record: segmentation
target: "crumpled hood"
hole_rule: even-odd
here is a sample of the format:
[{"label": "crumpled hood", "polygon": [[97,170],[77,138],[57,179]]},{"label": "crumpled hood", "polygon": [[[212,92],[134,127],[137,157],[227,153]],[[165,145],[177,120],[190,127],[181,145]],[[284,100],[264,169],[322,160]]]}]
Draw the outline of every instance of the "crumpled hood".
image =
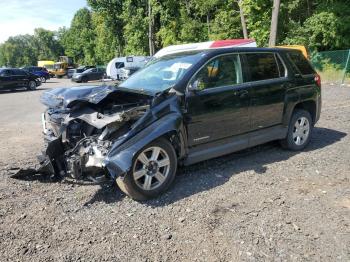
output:
[{"label": "crumpled hood", "polygon": [[40,99],[41,103],[45,105],[50,108],[55,108],[70,107],[71,102],[80,101],[85,101],[90,103],[97,104],[109,95],[110,93],[119,92],[120,90],[113,86],[107,86],[104,85],[100,86],[78,86],[66,88],[57,88],[44,92]]}]

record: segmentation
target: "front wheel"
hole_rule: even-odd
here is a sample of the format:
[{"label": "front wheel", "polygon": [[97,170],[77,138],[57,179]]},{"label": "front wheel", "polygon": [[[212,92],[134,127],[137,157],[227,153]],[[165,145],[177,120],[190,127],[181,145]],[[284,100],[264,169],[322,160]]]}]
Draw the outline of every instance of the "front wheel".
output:
[{"label": "front wheel", "polygon": [[46,82],[46,78],[43,76],[44,77],[40,77],[40,79],[41,83],[45,83]]},{"label": "front wheel", "polygon": [[158,139],[145,147],[137,153],[133,161],[132,169],[123,178],[118,177],[116,181],[120,189],[130,197],[136,200],[144,200],[156,197],[168,189],[168,188],[174,180],[177,168],[177,159],[175,151],[173,147],[169,141],[165,139]]},{"label": "front wheel", "polygon": [[37,86],[35,81],[29,81],[27,86],[27,90],[28,90],[32,91],[36,89]]},{"label": "front wheel", "polygon": [[287,137],[283,140],[281,142],[282,147],[291,150],[296,151],[304,149],[310,141],[313,126],[312,122],[312,118],[309,112],[301,109],[297,109],[293,113],[288,129]]}]

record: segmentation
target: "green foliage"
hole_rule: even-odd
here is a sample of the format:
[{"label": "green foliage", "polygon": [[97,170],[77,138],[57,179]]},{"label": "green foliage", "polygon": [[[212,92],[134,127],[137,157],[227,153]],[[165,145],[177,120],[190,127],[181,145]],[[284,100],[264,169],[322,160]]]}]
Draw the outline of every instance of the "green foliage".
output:
[{"label": "green foliage", "polygon": [[76,63],[89,64],[96,64],[95,53],[95,40],[96,36],[92,19],[92,15],[91,11],[86,8],[84,8],[77,11],[71,23],[71,27],[67,30],[61,35],[61,43],[65,50],[66,55],[73,57],[73,59]]},{"label": "green foliage", "polygon": [[121,17],[123,21],[124,25],[123,29],[123,33],[125,44],[125,48],[123,53],[126,55],[148,55],[148,26],[149,20],[147,16],[147,6],[145,1],[126,0],[123,5],[123,11]]},{"label": "green foliage", "polygon": [[[76,63],[85,64],[105,64],[114,57],[125,55],[147,55],[149,51],[149,22],[152,21],[154,44],[156,50],[168,45],[222,39],[243,38],[238,5],[238,0],[107,0],[86,0],[90,8],[84,8],[77,11],[69,28],[60,28],[57,33],[40,28],[35,30],[34,36],[24,35],[9,38],[6,42],[0,45],[0,65],[7,65],[20,66],[30,64],[35,64],[38,59],[54,59],[63,54],[73,57]],[[277,44],[301,44],[317,51],[341,49],[346,49],[350,47],[350,0],[295,0],[291,1],[281,1],[278,28]],[[267,46],[269,35],[273,0],[243,0],[242,5],[247,25],[249,37],[254,38],[259,46]],[[148,17],[148,4],[151,4],[151,17]]]},{"label": "green foliage", "polygon": [[38,60],[55,60],[59,55],[63,53],[63,49],[57,40],[55,33],[41,28],[35,29],[34,35],[20,35],[11,37],[6,41],[0,45],[0,65],[3,65],[16,67],[20,67],[28,65],[36,65]]}]

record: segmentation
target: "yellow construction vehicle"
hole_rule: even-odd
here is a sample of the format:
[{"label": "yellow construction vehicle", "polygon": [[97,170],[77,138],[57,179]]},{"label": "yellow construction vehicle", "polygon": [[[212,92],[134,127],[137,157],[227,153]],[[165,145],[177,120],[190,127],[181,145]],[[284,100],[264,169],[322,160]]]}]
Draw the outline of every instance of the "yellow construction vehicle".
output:
[{"label": "yellow construction vehicle", "polygon": [[59,59],[59,61],[54,64],[53,68],[53,74],[58,78],[62,78],[62,77],[67,75],[68,70],[71,69],[75,68],[75,66],[71,57],[65,56],[60,56]]}]

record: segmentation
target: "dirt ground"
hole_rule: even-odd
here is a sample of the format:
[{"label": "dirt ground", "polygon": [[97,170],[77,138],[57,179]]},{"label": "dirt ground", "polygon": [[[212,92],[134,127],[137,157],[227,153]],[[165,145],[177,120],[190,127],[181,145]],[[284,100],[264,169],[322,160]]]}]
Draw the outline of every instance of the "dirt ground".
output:
[{"label": "dirt ground", "polygon": [[36,154],[40,152],[42,144],[40,114],[43,109],[38,99],[44,90],[59,86],[71,85],[70,81],[53,79],[36,91],[0,92],[0,261],[350,261],[350,87],[323,86],[323,106],[321,118],[314,130],[312,142],[305,151],[297,153],[282,150],[277,143],[271,143],[233,154],[180,169],[174,184],[168,193],[156,199],[142,203],[126,198],[115,185],[109,184],[102,185],[80,184],[68,179],[59,183],[38,175],[16,179],[9,177],[20,168],[34,167],[36,160]]}]

